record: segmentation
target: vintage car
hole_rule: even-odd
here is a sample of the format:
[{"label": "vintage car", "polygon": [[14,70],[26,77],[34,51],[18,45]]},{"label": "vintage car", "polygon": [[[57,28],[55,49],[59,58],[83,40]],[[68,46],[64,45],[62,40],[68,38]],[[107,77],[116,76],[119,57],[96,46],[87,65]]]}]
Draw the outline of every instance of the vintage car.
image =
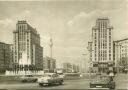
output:
[{"label": "vintage car", "polygon": [[55,84],[56,83],[63,84],[63,78],[59,77],[59,75],[57,74],[52,74],[54,73],[50,74],[46,74],[39,78],[38,77],[38,81],[36,82],[38,82],[40,86],[47,85]]},{"label": "vintage car", "polygon": [[20,76],[20,80],[23,82],[36,82],[38,78],[36,76],[30,75],[25,75],[21,77]]},{"label": "vintage car", "polygon": [[97,76],[94,78],[90,80],[90,88],[102,88],[115,89],[115,83],[112,78],[112,77],[105,75],[107,76],[98,75],[100,76]]},{"label": "vintage car", "polygon": [[63,74],[58,74],[58,77],[64,79],[65,75]]}]

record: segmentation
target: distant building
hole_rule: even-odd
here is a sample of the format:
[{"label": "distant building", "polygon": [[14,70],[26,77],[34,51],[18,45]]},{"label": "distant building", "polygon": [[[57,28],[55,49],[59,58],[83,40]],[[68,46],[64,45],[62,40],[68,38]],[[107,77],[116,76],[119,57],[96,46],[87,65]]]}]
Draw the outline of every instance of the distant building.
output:
[{"label": "distant building", "polygon": [[45,72],[54,72],[54,71],[56,68],[56,60],[52,58],[48,57],[44,57],[43,60],[43,68]]},{"label": "distant building", "polygon": [[80,71],[79,68],[79,66],[74,64],[72,66],[72,72],[75,72],[76,73]]},{"label": "distant building", "polygon": [[96,24],[92,29],[92,49],[89,49],[92,51],[89,53],[92,53],[92,62],[91,62],[93,65],[94,68],[95,66],[98,67],[98,71],[101,72],[107,72],[108,70],[108,65],[109,63],[113,63],[113,33],[112,33],[113,31],[113,27],[111,26],[110,25],[109,19],[107,18],[99,18],[96,20]]},{"label": "distant building", "polygon": [[63,69],[64,73],[74,73],[75,72],[76,73],[80,71],[80,69],[78,65],[73,64],[66,62],[67,63],[63,63]]},{"label": "distant building", "polygon": [[115,66],[118,67],[119,66],[119,62],[123,59],[121,58],[127,58],[128,60],[128,38],[125,39],[114,41],[114,54]]},{"label": "distant building", "polygon": [[48,57],[44,57],[43,60],[43,68],[44,70],[48,70],[49,72],[50,66],[50,58]]},{"label": "distant building", "polygon": [[14,68],[17,72],[17,73],[19,72],[16,70],[23,71],[21,70],[26,71],[33,70],[43,70],[43,47],[40,46],[40,36],[36,30],[36,29],[31,26],[25,21],[18,21],[16,25],[16,29],[17,30],[13,31],[13,58]]},{"label": "distant building", "polygon": [[5,73],[6,70],[9,69],[12,63],[12,56],[11,47],[10,49],[11,44],[5,44],[7,43],[0,42],[0,73]]},{"label": "distant building", "polygon": [[50,70],[54,71],[56,67],[56,59],[53,59],[53,57],[50,61]]},{"label": "distant building", "polygon": [[88,42],[88,48],[87,46],[89,57],[89,59],[90,67],[94,66],[92,64],[92,51],[93,53],[92,46],[92,42]]},{"label": "distant building", "polygon": [[72,71],[72,67],[71,63],[63,63],[64,74],[65,73],[71,73]]}]

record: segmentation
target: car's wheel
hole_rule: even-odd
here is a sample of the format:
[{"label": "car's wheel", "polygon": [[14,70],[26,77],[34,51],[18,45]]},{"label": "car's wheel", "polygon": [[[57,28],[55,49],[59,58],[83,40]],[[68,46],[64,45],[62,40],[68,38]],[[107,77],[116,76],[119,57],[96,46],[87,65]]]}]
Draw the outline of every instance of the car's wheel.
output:
[{"label": "car's wheel", "polygon": [[63,83],[63,81],[60,81],[59,84],[62,85]]},{"label": "car's wheel", "polygon": [[93,87],[90,83],[90,88],[94,88]]},{"label": "car's wheel", "polygon": [[115,86],[111,86],[110,89],[115,89]]},{"label": "car's wheel", "polygon": [[33,82],[36,82],[37,80],[38,79],[34,79]]},{"label": "car's wheel", "polygon": [[27,82],[27,80],[22,80],[22,82]]},{"label": "car's wheel", "polygon": [[39,83],[39,86],[43,86],[45,84]]},{"label": "car's wheel", "polygon": [[110,89],[115,89],[115,83],[111,84],[110,85]]},{"label": "car's wheel", "polygon": [[50,86],[53,84],[51,83],[46,84],[49,86]]}]

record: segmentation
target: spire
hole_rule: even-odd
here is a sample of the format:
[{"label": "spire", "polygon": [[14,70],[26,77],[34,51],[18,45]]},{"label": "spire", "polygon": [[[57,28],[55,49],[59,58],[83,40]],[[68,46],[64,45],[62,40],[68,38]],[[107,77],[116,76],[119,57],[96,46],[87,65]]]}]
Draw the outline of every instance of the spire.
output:
[{"label": "spire", "polygon": [[53,45],[52,38],[50,38],[50,45],[49,43],[50,47],[51,49]]},{"label": "spire", "polygon": [[52,52],[53,42],[51,37],[50,40],[50,45],[49,43],[50,49],[50,56],[52,59]]}]

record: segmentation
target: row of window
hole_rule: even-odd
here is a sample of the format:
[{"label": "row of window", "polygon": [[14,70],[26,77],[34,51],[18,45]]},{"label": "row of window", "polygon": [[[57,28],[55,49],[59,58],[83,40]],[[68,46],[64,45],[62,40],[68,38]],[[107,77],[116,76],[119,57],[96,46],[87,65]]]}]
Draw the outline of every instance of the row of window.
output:
[{"label": "row of window", "polygon": [[22,33],[22,30],[27,30],[27,25],[22,25],[24,24],[20,25],[17,26],[19,31],[20,29]]},{"label": "row of window", "polygon": [[101,27],[106,28],[108,24],[108,21],[104,20],[105,21],[101,20],[97,22],[98,26]]}]

